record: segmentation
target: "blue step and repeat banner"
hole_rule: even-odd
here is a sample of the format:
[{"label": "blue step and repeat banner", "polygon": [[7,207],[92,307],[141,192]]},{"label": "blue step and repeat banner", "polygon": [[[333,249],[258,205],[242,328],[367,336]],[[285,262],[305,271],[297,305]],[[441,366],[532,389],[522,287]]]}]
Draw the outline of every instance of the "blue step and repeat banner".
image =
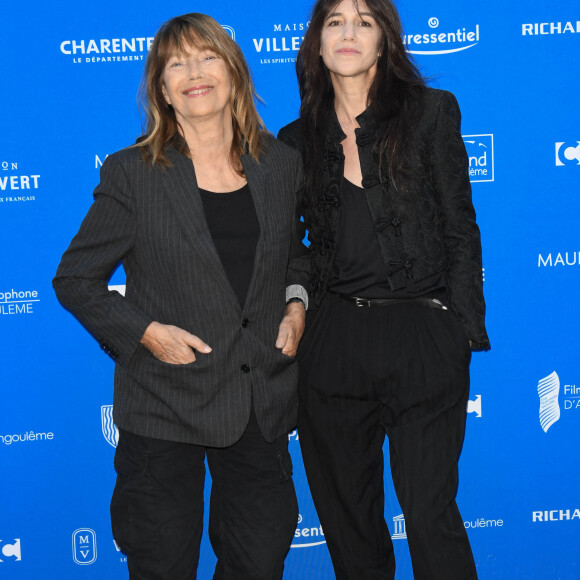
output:
[{"label": "blue step and repeat banner", "polygon": [[[15,580],[127,579],[125,556],[117,550],[110,531],[108,505],[115,478],[113,461],[116,433],[111,418],[113,364],[75,320],[57,304],[50,282],[59,260],[90,205],[104,157],[133,142],[142,127],[135,97],[148,49],[159,24],[176,15],[194,11],[210,13],[234,36],[249,60],[263,104],[259,109],[272,133],[296,117],[299,105],[293,63],[309,20],[310,0],[280,2],[218,0],[143,2],[102,0],[96,4],[61,0],[55,3],[12,2],[4,4],[0,54],[3,85],[0,94],[0,385],[0,577]],[[408,46],[432,85],[454,91],[462,108],[464,140],[469,154],[475,204],[482,233],[485,287],[492,351],[473,355],[467,436],[461,461],[459,501],[481,579],[580,579],[580,469],[578,439],[580,425],[579,302],[580,122],[578,57],[580,53],[580,9],[577,0],[528,0],[484,2],[399,0]],[[301,461],[297,432],[290,435],[301,514],[284,579],[334,579],[322,531],[310,498]],[[387,472],[386,518],[394,540],[398,564],[397,579],[412,579],[404,522]],[[205,536],[198,578],[211,579],[215,559]],[[115,273],[110,285],[124,284],[122,272]]]}]

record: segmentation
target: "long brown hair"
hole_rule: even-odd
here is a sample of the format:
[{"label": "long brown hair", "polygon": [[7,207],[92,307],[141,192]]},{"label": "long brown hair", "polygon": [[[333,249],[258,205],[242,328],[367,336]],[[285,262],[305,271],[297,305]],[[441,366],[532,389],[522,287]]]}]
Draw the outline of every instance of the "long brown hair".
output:
[{"label": "long brown hair", "polygon": [[[382,31],[377,71],[368,93],[368,106],[372,107],[378,120],[376,148],[379,155],[380,174],[385,174],[388,159],[388,179],[396,186],[401,173],[403,154],[407,140],[418,117],[424,97],[425,83],[419,71],[406,51],[402,40],[403,32],[398,12],[390,0],[362,0]],[[321,33],[326,18],[341,0],[318,0],[314,6],[311,20],[297,57],[296,68],[301,100],[300,115],[305,121],[303,125],[307,134],[305,140],[308,149],[306,157],[306,176],[309,190],[315,195],[319,184],[322,143],[326,129],[325,120],[334,103],[334,92],[329,71],[324,64],[320,55]],[[354,7],[359,11],[359,0],[353,0]]]},{"label": "long brown hair", "polygon": [[187,52],[187,47],[192,45],[201,50],[212,50],[225,61],[232,84],[231,106],[233,130],[234,134],[230,154],[230,162],[239,175],[243,174],[240,158],[246,151],[257,160],[264,146],[263,136],[265,131],[265,126],[256,109],[254,101],[257,97],[249,68],[239,46],[220,25],[210,16],[199,13],[192,13],[176,17],[163,24],[156,35],[148,55],[140,91],[142,106],[146,115],[147,125],[146,134],[137,144],[147,162],[161,166],[170,165],[163,148],[169,143],[173,144],[183,153],[189,156],[189,151],[184,140],[180,138],[180,128],[173,109],[166,101],[162,89],[162,76],[168,60],[175,54],[183,54]]}]

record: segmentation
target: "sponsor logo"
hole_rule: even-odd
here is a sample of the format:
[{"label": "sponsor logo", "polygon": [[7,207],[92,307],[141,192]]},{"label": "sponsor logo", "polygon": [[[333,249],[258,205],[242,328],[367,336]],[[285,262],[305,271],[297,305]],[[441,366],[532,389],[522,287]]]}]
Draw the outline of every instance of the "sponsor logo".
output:
[{"label": "sponsor logo", "polygon": [[407,539],[405,519],[403,513],[393,518],[394,533],[390,536],[392,540]]},{"label": "sponsor logo", "polygon": [[463,137],[469,160],[469,175],[471,183],[484,182],[494,182],[494,157],[493,134],[483,134],[481,135],[465,135]]},{"label": "sponsor logo", "polygon": [[233,41],[234,40],[235,42],[235,32],[234,28],[228,25],[225,25],[221,24],[222,28],[229,34]]},{"label": "sponsor logo", "polygon": [[[121,552],[121,549],[114,539],[113,538],[113,543],[115,548],[117,552]],[[121,555],[120,557],[120,561],[121,563],[125,563],[127,562],[127,558],[125,555]]]},{"label": "sponsor logo", "polygon": [[0,563],[15,562],[21,561],[21,540],[18,538],[11,540],[6,540],[0,539]]},{"label": "sponsor logo", "polygon": [[130,38],[113,38],[109,39],[103,38],[98,39],[66,40],[61,41],[59,46],[61,54],[72,57],[73,64],[126,62],[133,61],[143,61],[153,42],[153,37],[134,37]]},{"label": "sponsor logo", "polygon": [[0,441],[5,445],[11,445],[14,443],[25,443],[39,441],[54,440],[54,432],[47,432],[37,433],[33,431],[28,431],[22,434],[12,434],[0,435]]},{"label": "sponsor logo", "polygon": [[299,441],[299,436],[297,431],[295,428],[295,430],[291,432],[288,434],[288,438],[289,442],[292,441]]},{"label": "sponsor logo", "polygon": [[564,387],[563,394],[564,408],[565,410],[580,409],[580,388],[575,385],[570,384],[566,384]]},{"label": "sponsor logo", "polygon": [[0,203],[7,203],[36,201],[36,192],[39,188],[40,175],[28,173],[26,174],[19,172],[18,163],[14,162],[2,161],[0,164]]},{"label": "sponsor logo", "polygon": [[539,511],[532,511],[532,519],[533,523],[546,522],[555,522],[576,520],[580,521],[580,508],[570,508],[568,509],[545,510]]},{"label": "sponsor logo", "polygon": [[86,528],[81,528],[74,531],[72,535],[72,549],[74,562],[79,565],[89,565],[94,563],[97,558],[97,547],[96,534],[92,529]]},{"label": "sponsor logo", "polygon": [[568,21],[564,22],[554,22],[532,23],[522,24],[522,36],[554,35],[561,34],[570,34],[580,33],[580,21],[572,22],[574,21]]},{"label": "sponsor logo", "polygon": [[126,289],[126,285],[124,284],[122,285],[109,285],[108,287],[109,291],[116,291],[123,296],[125,296]]},{"label": "sponsor logo", "polygon": [[110,445],[116,448],[118,444],[119,436],[118,428],[113,421],[113,405],[103,405],[101,408],[101,418],[102,432],[105,439]]},{"label": "sponsor logo", "polygon": [[575,147],[571,146],[565,146],[567,142],[555,142],[555,166],[576,165],[580,165],[580,141],[577,141],[577,145]]},{"label": "sponsor logo", "polygon": [[301,514],[298,515],[298,525],[294,535],[294,539],[291,545],[291,548],[306,548],[321,545],[326,543],[326,542],[321,524],[317,527],[306,527],[302,526],[303,522],[303,518]]},{"label": "sponsor logo", "polygon": [[0,315],[23,315],[34,314],[34,307],[36,303],[40,302],[38,291],[34,290],[18,290],[13,289],[0,292]]},{"label": "sponsor logo", "polygon": [[469,49],[477,45],[480,40],[480,28],[478,23],[471,30],[464,27],[451,31],[436,30],[440,25],[440,20],[436,17],[430,17],[427,23],[430,30],[425,29],[423,32],[404,35],[403,42],[407,47],[407,51],[412,54],[425,55],[441,55],[454,53]]},{"label": "sponsor logo", "polygon": [[95,166],[94,164],[95,169],[100,169],[100,168],[103,164],[103,163],[108,156],[108,154],[105,154],[103,158],[99,157],[100,156],[96,154],[95,157]]},{"label": "sponsor logo", "polygon": [[576,265],[580,265],[580,251],[576,252],[566,252],[550,253],[545,256],[540,253],[538,256],[538,267],[572,266]]},{"label": "sponsor logo", "polygon": [[[476,519],[472,521],[464,521],[464,527],[467,529],[473,529],[492,528],[503,527],[504,523],[504,519],[488,519],[481,517],[483,518]],[[403,514],[393,517],[394,531],[391,537],[392,540],[407,539],[405,520]]]},{"label": "sponsor logo", "polygon": [[265,65],[293,63],[297,60],[295,56],[299,49],[304,36],[303,36],[310,23],[308,22],[299,22],[301,23],[272,24],[272,35],[252,39],[255,52],[260,55],[260,64]]},{"label": "sponsor logo", "polygon": [[490,519],[481,518],[471,521],[465,521],[464,525],[466,529],[491,528],[499,527],[503,527],[504,523],[503,519]]},{"label": "sponsor logo", "polygon": [[467,409],[467,413],[475,413],[477,418],[482,418],[482,406],[481,395],[476,395],[475,400],[468,400]]},{"label": "sponsor logo", "polygon": [[555,371],[538,382],[537,391],[540,399],[539,418],[542,429],[547,433],[548,429],[556,422],[560,419],[560,408],[558,400],[560,389],[560,379]]},{"label": "sponsor logo", "polygon": [[555,371],[539,381],[537,389],[540,400],[539,417],[541,428],[547,433],[548,429],[561,418],[561,412],[563,407],[564,412],[571,411],[580,411],[580,388],[574,384],[570,383],[561,385],[561,379]]},{"label": "sponsor logo", "polygon": [[553,373],[538,381],[538,395],[540,398],[540,424],[546,434],[549,428],[560,419],[562,407],[565,411],[580,411],[580,388],[574,384],[570,383],[562,385],[558,375],[555,370]]}]

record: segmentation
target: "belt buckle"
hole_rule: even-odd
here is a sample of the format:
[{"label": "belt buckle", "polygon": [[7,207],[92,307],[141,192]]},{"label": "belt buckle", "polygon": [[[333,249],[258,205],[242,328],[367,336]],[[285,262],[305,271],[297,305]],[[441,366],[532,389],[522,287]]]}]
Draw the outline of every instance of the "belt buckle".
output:
[{"label": "belt buckle", "polygon": [[370,307],[371,304],[369,300],[363,298],[355,297],[354,300],[356,306],[359,307]]}]

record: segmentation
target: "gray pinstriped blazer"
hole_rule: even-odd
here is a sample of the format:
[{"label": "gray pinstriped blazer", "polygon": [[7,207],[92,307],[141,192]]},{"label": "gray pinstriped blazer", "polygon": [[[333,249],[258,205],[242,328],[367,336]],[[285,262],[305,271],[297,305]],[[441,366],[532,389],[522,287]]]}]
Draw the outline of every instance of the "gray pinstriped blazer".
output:
[{"label": "gray pinstriped blazer", "polygon": [[[302,240],[302,225],[297,218],[298,194],[302,179],[300,154],[271,138],[259,164],[247,154],[241,158],[261,226],[253,274],[244,308],[240,306],[226,276],[207,225],[192,162],[170,146],[167,155],[173,165],[166,169],[146,167],[137,148],[127,148],[108,157],[101,168],[101,181],[94,193],[94,202],[59,265],[53,285],[60,302],[86,327],[115,361],[114,420],[119,427],[144,436],[221,447],[235,443],[244,432],[252,400],[263,435],[270,441],[295,425],[297,364],[274,347],[285,304],[285,286],[294,284],[307,285],[309,262]],[[139,342],[146,328],[153,321],[179,326],[204,339],[213,349],[210,354],[198,354],[196,362],[185,365],[173,365],[159,361]],[[127,281],[125,297],[107,288],[107,281],[119,261],[124,265]]]}]

